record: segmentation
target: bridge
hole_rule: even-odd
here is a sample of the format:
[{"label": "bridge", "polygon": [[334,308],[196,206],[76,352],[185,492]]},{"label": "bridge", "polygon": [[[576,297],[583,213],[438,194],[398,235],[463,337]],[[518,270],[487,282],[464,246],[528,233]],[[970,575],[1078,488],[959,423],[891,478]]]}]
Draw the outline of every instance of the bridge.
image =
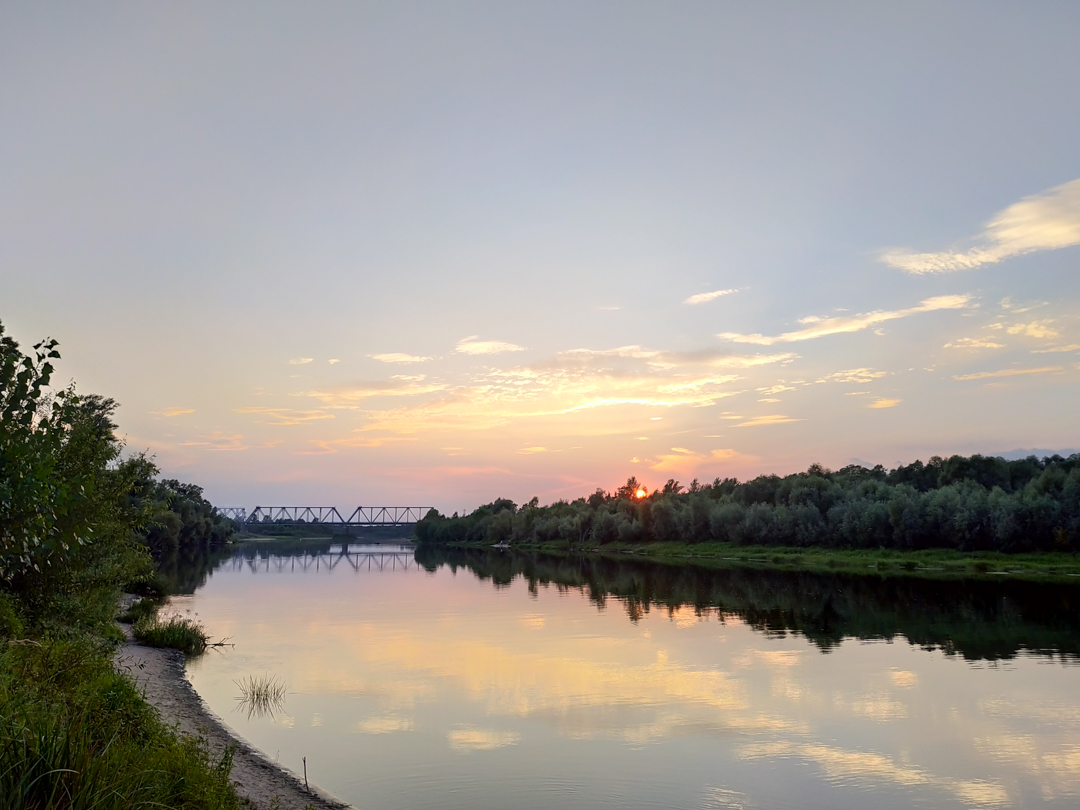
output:
[{"label": "bridge", "polygon": [[225,507],[217,509],[218,513],[227,518],[235,520],[246,527],[256,524],[279,526],[323,526],[333,529],[343,529],[366,527],[411,527],[423,518],[432,507],[357,506],[348,518],[344,518],[336,507],[328,506],[256,506],[249,514],[244,507]]}]

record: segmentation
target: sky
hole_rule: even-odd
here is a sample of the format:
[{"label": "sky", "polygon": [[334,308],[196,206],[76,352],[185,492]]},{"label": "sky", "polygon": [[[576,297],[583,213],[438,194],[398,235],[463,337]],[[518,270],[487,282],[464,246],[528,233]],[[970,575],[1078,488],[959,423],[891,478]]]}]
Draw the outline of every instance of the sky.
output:
[{"label": "sky", "polygon": [[425,505],[456,512],[500,497],[547,502],[617,487],[633,474],[648,485],[860,464],[893,466],[936,455],[1080,449],[1080,58],[1080,5],[1070,2],[788,2],[263,2],[93,3],[64,8],[24,1],[0,4],[0,322],[25,346],[49,334],[60,342],[59,379],[119,401],[118,422],[129,452],[150,452],[164,475],[199,484],[215,505]]}]

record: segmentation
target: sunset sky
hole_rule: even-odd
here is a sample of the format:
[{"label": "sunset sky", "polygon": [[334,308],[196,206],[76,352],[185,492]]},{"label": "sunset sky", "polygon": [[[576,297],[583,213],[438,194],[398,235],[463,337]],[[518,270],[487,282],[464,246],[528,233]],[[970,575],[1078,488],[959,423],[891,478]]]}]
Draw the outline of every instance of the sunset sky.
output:
[{"label": "sunset sky", "polygon": [[0,321],[25,347],[48,334],[61,341],[60,379],[120,401],[119,424],[130,450],[152,452],[165,475],[200,484],[216,505],[433,505],[452,512],[500,497],[547,502],[616,487],[632,474],[653,485],[856,463],[893,465],[936,454],[1080,450],[1080,3],[349,2],[259,3],[5,3],[0,9]]}]

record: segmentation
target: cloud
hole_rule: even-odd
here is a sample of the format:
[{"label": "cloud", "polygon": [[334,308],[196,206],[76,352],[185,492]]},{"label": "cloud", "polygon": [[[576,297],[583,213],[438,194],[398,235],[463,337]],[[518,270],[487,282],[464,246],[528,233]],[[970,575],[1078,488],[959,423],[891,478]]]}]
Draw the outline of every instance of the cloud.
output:
[{"label": "cloud", "polygon": [[1031,353],[1049,353],[1068,352],[1080,350],[1080,344],[1068,344],[1070,345],[1065,345],[1040,349],[1032,350]]},{"label": "cloud", "polygon": [[299,365],[308,364],[313,362],[313,358],[296,358],[288,360],[288,364],[293,365]]},{"label": "cloud", "polygon": [[1011,335],[1020,335],[1037,338],[1048,339],[1053,339],[1059,337],[1059,333],[1049,325],[1050,321],[1034,321],[1028,324],[1016,324],[1007,328],[1007,333]]},{"label": "cloud", "polygon": [[293,426],[311,421],[334,418],[334,415],[318,410],[298,410],[282,408],[252,407],[234,408],[234,413],[249,414],[257,414],[265,416],[272,420],[262,423],[280,426]]},{"label": "cloud", "polygon": [[336,358],[331,358],[333,359],[328,359],[328,364],[333,365],[340,363],[340,359]]},{"label": "cloud", "polygon": [[711,301],[717,298],[738,292],[738,289],[727,289],[701,293],[690,296],[683,301],[683,304],[694,305]]},{"label": "cloud", "polygon": [[364,382],[324,389],[307,391],[304,395],[321,400],[325,405],[333,407],[348,407],[368,399],[379,397],[417,396],[445,390],[448,386],[442,383],[423,383],[406,378],[384,381]]},{"label": "cloud", "polygon": [[540,446],[533,447],[529,447],[520,449],[517,452],[520,454],[527,454],[525,455],[547,452],[547,448]]},{"label": "cloud", "polygon": [[479,341],[476,336],[470,336],[459,341],[455,349],[458,353],[477,355],[484,355],[523,351],[525,348],[511,343],[496,341]]},{"label": "cloud", "polygon": [[182,446],[203,447],[213,450],[230,451],[241,451],[248,450],[249,446],[243,444],[243,437],[239,434],[228,434],[217,432],[202,437],[195,441],[181,442]]},{"label": "cloud", "polygon": [[171,407],[158,411],[149,412],[152,414],[169,418],[188,414],[195,413],[194,409],[178,407]]},{"label": "cloud", "polygon": [[735,427],[753,427],[774,425],[800,421],[805,420],[789,417],[782,415],[775,414],[773,415],[766,415],[755,417],[743,422],[736,424]]},{"label": "cloud", "polygon": [[890,250],[881,255],[880,260],[893,267],[915,274],[950,272],[974,268],[1033,252],[1058,249],[1080,244],[1080,178],[1039,194],[1026,197],[997,214],[987,225],[979,240],[983,244],[964,251],[947,251],[932,253],[915,253],[905,250]]},{"label": "cloud", "polygon": [[953,342],[944,344],[944,348],[965,348],[969,349],[990,348],[1003,348],[1003,344],[979,338],[960,338]]},{"label": "cloud", "polygon": [[719,461],[746,460],[751,460],[755,457],[744,455],[733,449],[717,449],[705,454],[681,447],[673,447],[670,454],[663,454],[658,456],[658,460],[649,468],[659,472],[671,472],[688,473],[707,463]]},{"label": "cloud", "polygon": [[892,408],[903,401],[900,399],[895,399],[879,398],[868,405],[867,407],[875,409]]},{"label": "cloud", "polygon": [[624,358],[647,359],[657,358],[664,354],[661,350],[649,350],[637,345],[629,345],[611,349],[601,350],[588,349],[584,348],[566,350],[558,353],[558,356],[574,359],[581,359],[590,360],[596,358],[620,357]]},{"label": "cloud", "polygon": [[668,369],[686,366],[704,366],[714,368],[750,368],[779,363],[785,363],[798,358],[797,354],[790,352],[766,355],[738,355],[714,349],[710,349],[688,352],[676,352],[648,349],[635,344],[611,349],[599,350],[585,348],[566,350],[558,353],[554,364],[564,366],[571,364],[581,366],[597,360],[612,359],[633,359],[646,360],[653,368]]},{"label": "cloud", "polygon": [[386,353],[380,354],[367,355],[371,358],[385,363],[416,363],[430,361],[431,357],[418,356],[401,353]]},{"label": "cloud", "polygon": [[971,299],[971,295],[951,295],[928,298],[916,306],[896,311],[876,311],[858,315],[827,318],[809,317],[801,319],[800,323],[807,325],[805,329],[770,337],[757,334],[721,333],[718,337],[736,342],[768,346],[777,343],[795,342],[813,339],[835,334],[858,332],[880,323],[925,312],[949,309],[959,309],[965,307]]},{"label": "cloud", "polygon": [[964,381],[1015,376],[1022,375],[1055,372],[1063,370],[1063,366],[1052,366],[1050,367],[1044,367],[1028,369],[1007,369],[995,371],[953,376],[953,380]]},{"label": "cloud", "polygon": [[848,384],[865,384],[882,377],[887,376],[887,372],[879,371],[875,371],[869,368],[859,368],[840,371],[825,375],[816,382],[821,383],[834,382]]}]

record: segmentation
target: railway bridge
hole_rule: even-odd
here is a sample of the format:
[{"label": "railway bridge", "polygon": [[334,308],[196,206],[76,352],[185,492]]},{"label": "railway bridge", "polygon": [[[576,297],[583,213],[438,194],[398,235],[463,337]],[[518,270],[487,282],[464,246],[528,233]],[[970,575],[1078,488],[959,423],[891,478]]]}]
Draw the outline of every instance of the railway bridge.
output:
[{"label": "railway bridge", "polygon": [[346,519],[337,508],[332,506],[257,506],[249,512],[243,507],[224,507],[217,510],[224,517],[235,520],[248,530],[261,526],[315,526],[328,528],[333,532],[347,533],[350,528],[391,527],[412,527],[425,516],[432,507],[408,506],[357,506]]}]

